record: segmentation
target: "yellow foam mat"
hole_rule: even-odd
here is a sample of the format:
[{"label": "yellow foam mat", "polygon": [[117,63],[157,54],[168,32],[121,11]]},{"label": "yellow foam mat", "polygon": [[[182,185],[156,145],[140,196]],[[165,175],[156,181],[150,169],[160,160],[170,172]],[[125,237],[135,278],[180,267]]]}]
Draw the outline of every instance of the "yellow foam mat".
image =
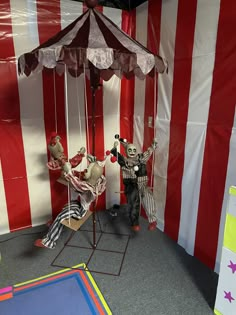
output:
[{"label": "yellow foam mat", "polygon": [[224,246],[232,251],[236,253],[236,217],[235,217],[228,213],[226,217],[225,229],[224,234]]}]

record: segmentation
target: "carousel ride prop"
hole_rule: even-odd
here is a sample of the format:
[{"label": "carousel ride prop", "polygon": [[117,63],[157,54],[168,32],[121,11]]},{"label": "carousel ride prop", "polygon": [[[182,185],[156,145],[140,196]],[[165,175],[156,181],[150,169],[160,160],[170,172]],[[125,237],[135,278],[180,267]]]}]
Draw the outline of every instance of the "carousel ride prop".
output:
[{"label": "carousel ride prop", "polygon": [[[142,80],[148,75],[155,79],[157,74],[167,72],[167,63],[162,57],[155,55],[141,44],[129,36],[119,28],[109,19],[95,8],[99,0],[85,0],[88,9],[73,22],[42,44],[30,52],[25,53],[18,58],[18,73],[24,75],[29,76],[47,69],[52,70],[55,78],[55,73],[60,75],[65,74],[65,81],[66,83],[68,73],[74,77],[78,77],[82,74],[90,80],[90,85],[92,100],[92,112],[91,127],[92,139],[91,152],[92,156],[96,156],[95,139],[96,135],[95,116],[95,108],[100,105],[96,103],[96,93],[100,86],[101,80],[107,81],[114,75],[128,79],[135,76]],[[96,248],[96,230],[95,207],[93,210],[93,247]],[[65,82],[65,94],[67,94],[67,87]]]}]

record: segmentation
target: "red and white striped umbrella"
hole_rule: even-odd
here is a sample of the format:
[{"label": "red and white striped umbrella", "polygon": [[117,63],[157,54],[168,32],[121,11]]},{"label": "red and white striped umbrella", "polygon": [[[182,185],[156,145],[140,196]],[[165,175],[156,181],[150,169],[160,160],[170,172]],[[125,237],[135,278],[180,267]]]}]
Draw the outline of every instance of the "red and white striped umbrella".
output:
[{"label": "red and white striped umbrella", "polygon": [[40,71],[44,68],[55,69],[59,74],[64,72],[66,66],[71,75],[78,76],[86,69],[91,68],[91,64],[100,71],[100,76],[105,80],[110,79],[113,74],[120,76],[124,75],[127,79],[135,75],[142,79],[148,74],[153,75],[155,71],[162,73],[166,70],[166,64],[163,58],[153,54],[142,45],[130,37],[120,29],[108,18],[94,8],[97,2],[96,0],[87,0],[86,2],[88,9],[85,13],[80,16],[71,24],[44,43],[32,51],[24,54],[19,57],[18,64],[19,73],[29,76],[32,72],[36,72]]}]

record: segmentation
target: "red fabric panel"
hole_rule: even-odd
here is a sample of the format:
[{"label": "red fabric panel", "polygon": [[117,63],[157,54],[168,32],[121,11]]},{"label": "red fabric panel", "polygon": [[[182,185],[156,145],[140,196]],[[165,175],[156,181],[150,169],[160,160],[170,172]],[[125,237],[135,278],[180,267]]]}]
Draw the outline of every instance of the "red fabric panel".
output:
[{"label": "red fabric panel", "polygon": [[31,220],[29,195],[26,170],[24,151],[21,125],[20,118],[20,106],[16,68],[16,63],[12,31],[10,7],[10,1],[5,1],[4,12],[0,12],[1,25],[0,33],[4,35],[4,45],[1,45],[0,54],[0,58],[3,62],[0,63],[0,131],[1,138],[0,145],[0,158],[4,182],[5,194],[8,213],[10,231],[25,227],[30,227],[32,223]]},{"label": "red fabric panel", "polygon": [[[88,117],[85,118],[88,119],[88,124],[89,134],[87,134],[87,139],[89,139],[89,144],[88,152],[92,154],[93,145],[92,122],[92,115],[94,114],[95,120],[95,155],[98,160],[103,160],[105,156],[104,137],[103,109],[103,83],[101,79],[100,81],[101,85],[98,89],[95,94],[95,112],[96,113],[92,113],[92,91],[90,85],[90,81],[86,78],[86,89],[87,105],[87,109]],[[99,198],[96,206],[96,210],[104,210],[106,207],[106,196],[104,192]],[[99,6],[95,8],[102,13],[103,7]],[[84,12],[87,8],[84,4],[83,8]],[[85,104],[86,107],[86,101]]]},{"label": "red fabric panel", "polygon": [[[61,142],[67,155],[66,127],[65,118],[65,106],[64,83],[64,76],[59,76],[55,73],[55,97],[54,94],[54,78],[53,71],[44,70],[42,73],[43,81],[44,108],[45,130],[47,144],[49,140],[51,132],[56,130],[56,124],[57,126],[57,132],[62,138]],[[38,29],[40,45],[61,30],[60,17],[60,0],[54,0],[49,3],[41,2],[37,2],[37,9]],[[51,192],[52,214],[53,218],[60,212],[63,206],[68,200],[68,192],[67,187],[57,182],[57,180],[60,176],[60,172],[50,171],[49,170]],[[48,160],[50,157],[49,150],[48,153]],[[55,103],[55,98],[56,100],[56,106]]]},{"label": "red fabric panel", "polygon": [[[145,102],[144,121],[144,134],[143,151],[147,150],[147,149],[151,144],[155,135],[154,128],[156,116],[157,98],[157,79],[149,77],[151,76],[146,76]],[[147,47],[152,53],[157,54],[159,53],[160,32],[161,10],[161,0],[155,1],[149,1],[148,6],[148,32]],[[151,180],[153,176],[153,171],[152,167],[153,163],[153,155],[147,163],[147,170],[149,178],[149,185],[151,185]],[[146,214],[142,206],[141,209],[141,214],[146,218]],[[152,120],[152,127],[149,127],[148,121],[150,117]]]},{"label": "red fabric panel", "polygon": [[[145,151],[151,144],[155,134],[154,131],[155,119],[157,103],[157,79],[147,76],[146,79],[145,102],[144,123],[144,136],[143,151]],[[161,0],[155,1],[149,1],[148,6],[148,34],[147,47],[152,53],[157,54],[159,53],[160,32],[161,10]],[[149,176],[149,182],[153,173],[152,167],[152,163],[153,155],[149,160],[147,164],[147,169]],[[152,119],[152,127],[149,127],[148,122],[149,117],[153,118]]]},{"label": "red fabric panel", "polygon": [[[210,268],[214,268],[217,249],[219,227],[223,200],[228,160],[230,139],[235,111],[236,89],[236,38],[232,35],[232,31],[236,26],[235,11],[236,13],[236,2],[232,1],[222,0],[221,2],[218,29],[214,70],[213,75],[212,92],[211,96],[205,147],[202,174],[198,216],[196,233],[195,250],[194,254],[204,263],[208,265]],[[226,85],[225,82],[226,78],[230,78]]]},{"label": "red fabric panel", "polygon": [[[134,115],[134,92],[135,80],[136,79],[132,78],[128,80],[124,77],[121,81],[120,107],[120,138],[126,138],[131,144],[133,141],[133,129],[134,121],[133,123]],[[125,32],[130,36],[135,39],[136,31],[136,10],[130,11],[132,12],[122,11],[122,22],[121,29]],[[120,202],[121,204],[125,204],[127,202],[125,196],[122,192]],[[121,177],[121,184],[120,191],[124,191],[124,187],[122,179],[122,174]],[[120,146],[120,151],[124,156],[125,152],[123,146]]]},{"label": "red fabric panel", "polygon": [[176,36],[175,43],[175,56],[173,81],[172,104],[170,130],[169,157],[167,175],[168,180],[167,185],[165,216],[165,232],[176,241],[178,238],[181,207],[181,190],[184,162],[184,158],[186,135],[186,128],[188,113],[189,97],[191,77],[192,55],[194,38],[197,4],[197,0],[189,1],[179,0],[178,10]]}]

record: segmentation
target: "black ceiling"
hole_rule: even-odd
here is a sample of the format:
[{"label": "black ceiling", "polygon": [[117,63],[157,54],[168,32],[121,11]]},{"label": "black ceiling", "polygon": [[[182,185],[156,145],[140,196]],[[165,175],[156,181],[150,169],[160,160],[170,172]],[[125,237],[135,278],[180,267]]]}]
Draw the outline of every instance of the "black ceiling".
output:
[{"label": "black ceiling", "polygon": [[[98,4],[102,6],[104,6],[116,8],[124,10],[131,10],[135,8],[141,4],[147,1],[148,0],[98,0]],[[84,0],[72,0],[75,1],[80,2],[84,2]]]}]

